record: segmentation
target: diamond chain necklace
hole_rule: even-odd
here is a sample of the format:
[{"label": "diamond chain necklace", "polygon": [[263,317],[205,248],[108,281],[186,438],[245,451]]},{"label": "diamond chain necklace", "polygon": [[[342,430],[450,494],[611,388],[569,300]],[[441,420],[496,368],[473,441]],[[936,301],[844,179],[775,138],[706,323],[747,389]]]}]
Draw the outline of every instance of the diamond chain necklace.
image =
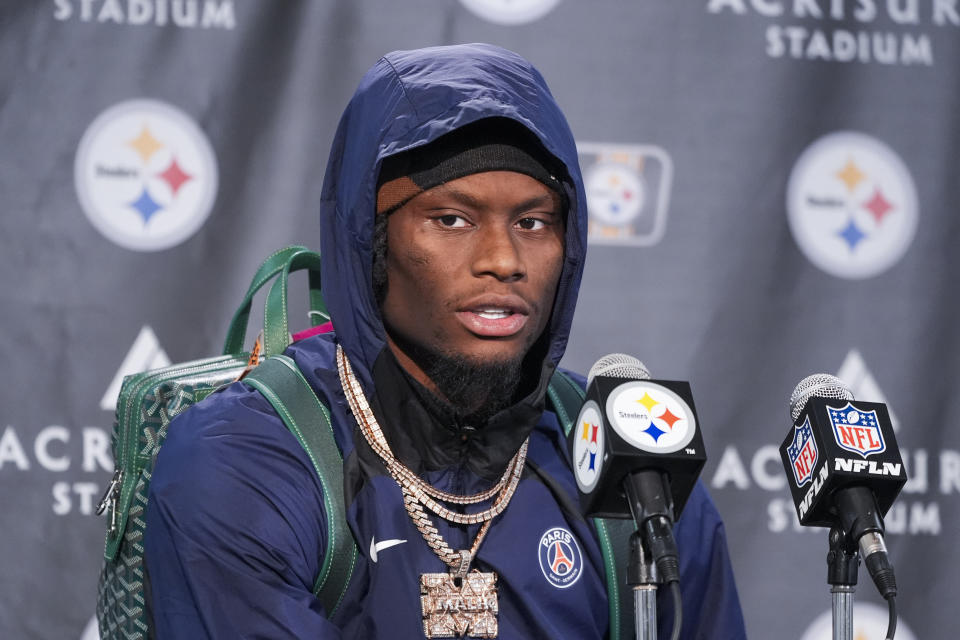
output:
[{"label": "diamond chain necklace", "polygon": [[[522,445],[510,462],[501,480],[490,489],[472,496],[462,496],[441,491],[426,482],[397,459],[392,452],[353,371],[348,359],[342,347],[338,345],[337,353],[338,373],[350,407],[366,440],[381,459],[403,493],[405,507],[413,522],[428,544],[446,564],[457,573],[465,573],[492,520],[506,508],[515,491],[524,467],[528,447],[529,437]],[[424,506],[445,520],[459,524],[483,524],[470,550],[453,551],[439,534],[424,511]],[[498,494],[491,508],[475,513],[467,514],[455,512],[437,502],[434,498],[457,504],[474,504],[490,498],[494,493]]]},{"label": "diamond chain necklace", "polygon": [[[424,635],[427,639],[471,636],[492,639],[498,637],[498,619],[499,607],[496,572],[470,571],[470,566],[495,517],[505,509],[516,490],[527,456],[529,436],[523,443],[508,465],[503,477],[489,490],[470,496],[461,496],[439,490],[423,480],[394,456],[363,392],[342,347],[337,345],[337,361],[340,380],[350,408],[367,442],[380,458],[401,489],[405,508],[414,525],[432,550],[449,568],[449,573],[424,573],[420,575],[420,597]],[[453,550],[442,537],[424,510],[424,505],[443,519],[460,524],[482,524],[469,550]],[[457,504],[475,504],[495,495],[491,508],[472,514],[457,513],[438,503],[436,499]]]}]

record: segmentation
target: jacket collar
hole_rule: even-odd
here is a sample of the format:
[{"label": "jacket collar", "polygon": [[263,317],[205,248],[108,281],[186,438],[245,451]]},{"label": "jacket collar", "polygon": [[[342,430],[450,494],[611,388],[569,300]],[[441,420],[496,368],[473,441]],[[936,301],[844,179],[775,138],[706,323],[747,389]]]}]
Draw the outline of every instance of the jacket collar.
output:
[{"label": "jacket collar", "polygon": [[[462,471],[468,471],[485,480],[494,481],[502,475],[509,461],[536,425],[544,407],[546,388],[553,370],[549,366],[527,386],[520,400],[481,423],[458,411],[427,389],[405,372],[387,349],[375,364],[373,374],[378,393],[372,401],[373,410],[395,456],[410,469],[425,478],[451,472],[455,478]],[[460,487],[466,491],[473,490],[468,487]]]}]

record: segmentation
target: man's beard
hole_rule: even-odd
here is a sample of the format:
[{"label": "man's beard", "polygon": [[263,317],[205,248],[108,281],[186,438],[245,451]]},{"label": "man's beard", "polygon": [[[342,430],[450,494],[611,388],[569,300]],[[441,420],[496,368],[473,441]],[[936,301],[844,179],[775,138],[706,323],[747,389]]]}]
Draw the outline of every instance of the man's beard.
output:
[{"label": "man's beard", "polygon": [[513,404],[521,380],[523,359],[519,358],[503,361],[474,361],[455,354],[435,353],[419,364],[447,401],[460,413],[469,415],[471,419],[481,424],[500,411]]},{"label": "man's beard", "polygon": [[404,341],[398,340],[398,345],[421,369],[434,384],[442,399],[460,415],[469,417],[470,421],[482,424],[498,412],[514,404],[523,379],[524,353],[510,359],[497,361],[473,359],[460,354],[438,350]]}]

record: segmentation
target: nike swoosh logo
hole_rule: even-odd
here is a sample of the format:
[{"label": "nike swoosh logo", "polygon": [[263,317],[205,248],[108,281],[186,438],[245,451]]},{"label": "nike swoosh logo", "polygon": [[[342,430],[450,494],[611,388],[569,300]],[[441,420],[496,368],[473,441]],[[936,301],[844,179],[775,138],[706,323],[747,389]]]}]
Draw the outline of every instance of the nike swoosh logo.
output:
[{"label": "nike swoosh logo", "polygon": [[408,542],[407,540],[395,539],[384,540],[379,542],[375,542],[375,538],[372,536],[369,551],[369,556],[375,564],[378,560],[378,552],[385,549]]}]

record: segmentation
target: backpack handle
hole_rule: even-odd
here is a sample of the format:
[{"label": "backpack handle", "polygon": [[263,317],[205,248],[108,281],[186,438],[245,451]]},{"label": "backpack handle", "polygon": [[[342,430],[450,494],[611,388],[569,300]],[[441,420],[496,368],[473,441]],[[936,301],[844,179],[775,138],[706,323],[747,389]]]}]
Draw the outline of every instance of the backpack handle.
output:
[{"label": "backpack handle", "polygon": [[[290,273],[304,268],[309,269],[310,306],[311,324],[315,326],[326,321],[327,315],[321,292],[319,255],[301,246],[294,245],[279,250],[264,260],[257,270],[244,298],[230,322],[223,350],[224,355],[238,354],[242,352],[254,295],[275,276],[280,275],[274,286],[282,280],[282,290],[277,294],[278,302],[274,304],[264,319],[265,326],[270,321],[270,327],[264,326],[264,335],[272,334],[271,345],[274,349],[279,342],[276,336],[282,335],[285,342],[279,351],[267,352],[267,356],[282,351],[289,342],[287,323],[286,300],[286,283]],[[315,259],[301,257],[306,254],[315,255]],[[283,304],[282,311],[276,308],[276,304]],[[290,267],[296,259],[296,267]],[[273,325],[282,322],[282,327]]]},{"label": "backpack handle", "polygon": [[310,297],[310,320],[313,327],[330,320],[322,297],[321,282],[321,259],[318,253],[306,249],[292,255],[281,271],[280,275],[272,284],[267,295],[264,308],[264,355],[269,356],[281,354],[291,341],[289,328],[287,304],[288,278],[290,273],[301,270],[308,270]]}]

